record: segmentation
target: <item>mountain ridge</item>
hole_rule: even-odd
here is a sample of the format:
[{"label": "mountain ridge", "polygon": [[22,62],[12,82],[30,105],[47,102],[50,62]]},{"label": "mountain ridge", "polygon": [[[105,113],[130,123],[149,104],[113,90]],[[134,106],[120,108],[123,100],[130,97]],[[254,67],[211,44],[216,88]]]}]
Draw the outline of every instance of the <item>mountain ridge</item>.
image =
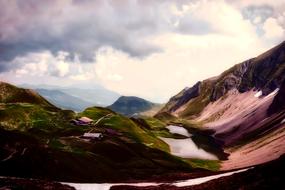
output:
[{"label": "mountain ridge", "polygon": [[[235,65],[218,76],[213,79],[213,78],[206,79],[201,82],[196,83],[195,85],[188,89],[179,93],[171,98],[167,104],[159,111],[173,113],[182,117],[188,117],[198,115],[203,109],[207,105],[211,102],[213,102],[224,96],[227,92],[233,89],[237,89],[241,93],[248,91],[252,89],[261,90],[263,95],[267,95],[276,89],[280,87],[282,82],[285,78],[285,41],[260,55],[256,57]],[[180,113],[175,113],[178,109]]]},{"label": "mountain ridge", "polygon": [[[120,95],[117,93],[113,91],[103,88],[105,87],[97,86],[90,86],[88,89],[88,86],[82,86],[78,85],[78,86],[74,85],[65,87],[52,85],[40,85],[22,84],[21,86],[25,88],[37,89],[52,90],[56,90],[61,91],[61,92],[80,99],[86,102],[92,103],[87,106],[88,107],[89,107],[93,105],[102,106],[106,106],[110,105],[115,102],[115,101]],[[65,103],[63,102],[59,102],[61,105]],[[66,108],[69,105],[65,105]]]},{"label": "mountain ridge", "polygon": [[82,111],[88,107],[89,107],[95,104],[92,103],[86,101],[74,96],[70,95],[59,90],[53,89],[55,90],[49,89],[35,89],[35,91],[39,93],[42,96],[55,105],[63,109],[70,109],[74,111]]},{"label": "mountain ridge", "polygon": [[38,104],[46,106],[55,107],[54,105],[53,105],[37,93],[36,91],[28,89],[20,88],[17,87],[8,83],[2,82],[0,80],[0,102],[3,103],[29,103]]}]

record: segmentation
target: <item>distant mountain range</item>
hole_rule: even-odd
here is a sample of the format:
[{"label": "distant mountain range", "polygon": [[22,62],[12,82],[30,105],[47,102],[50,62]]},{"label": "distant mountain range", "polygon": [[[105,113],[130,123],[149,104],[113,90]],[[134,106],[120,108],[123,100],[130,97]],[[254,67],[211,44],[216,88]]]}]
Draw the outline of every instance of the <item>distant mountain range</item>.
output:
[{"label": "distant mountain range", "polygon": [[35,89],[39,94],[45,98],[50,102],[56,106],[63,109],[68,109],[76,111],[82,111],[86,108],[91,106],[93,105],[95,105],[90,102],[85,101],[77,97],[73,96],[70,95],[59,90],[40,89]]},{"label": "distant mountain range", "polygon": [[156,108],[160,108],[160,104],[153,103],[144,99],[138,97],[132,96],[122,96],[117,100],[110,106],[108,106],[108,108],[118,113],[128,116],[139,115],[143,113],[144,112],[146,112]]},{"label": "distant mountain range", "polygon": [[66,109],[70,109],[76,111],[83,111],[85,108],[96,105],[99,106],[107,106],[111,104],[116,100],[117,100],[120,95],[117,93],[106,89],[100,86],[93,86],[89,88],[85,87],[84,88],[73,86],[68,87],[64,87],[48,85],[36,85],[22,84],[21,87],[33,89],[52,103],[58,107]]}]

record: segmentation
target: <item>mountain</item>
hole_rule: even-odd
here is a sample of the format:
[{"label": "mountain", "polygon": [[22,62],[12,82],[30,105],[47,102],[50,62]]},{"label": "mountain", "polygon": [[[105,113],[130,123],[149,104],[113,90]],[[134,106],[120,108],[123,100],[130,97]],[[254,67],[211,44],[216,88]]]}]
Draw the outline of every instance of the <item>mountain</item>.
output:
[{"label": "mountain", "polygon": [[102,106],[106,106],[110,105],[116,101],[120,95],[117,93],[113,91],[108,90],[102,87],[98,88],[94,88],[86,89],[75,87],[71,87],[73,88],[65,88],[59,89],[63,92],[79,98],[84,100],[88,102],[92,102],[94,106],[95,105]]},{"label": "mountain", "polygon": [[63,92],[59,90],[45,89],[35,89],[35,91],[45,98],[50,102],[56,106],[65,109],[69,109],[75,111],[83,111],[84,109],[93,105],[91,102],[88,102],[74,96],[72,96]]},{"label": "mountain", "polygon": [[0,124],[1,128],[9,130],[21,129],[22,130],[28,130],[32,129],[38,131],[45,132],[46,129],[50,129],[55,130],[58,128],[64,128],[71,118],[73,118],[74,114],[71,110],[62,110],[58,108],[49,102],[35,91],[33,90],[20,88],[10,84],[2,82],[0,82],[1,95],[0,96]]},{"label": "mountain", "polygon": [[259,164],[276,159],[283,154],[285,154],[285,147],[284,143],[285,127],[284,85],[285,79],[285,41],[277,46],[258,56],[238,64],[227,70],[218,76],[197,82],[193,87],[184,89],[169,100],[163,108],[157,113],[155,117],[160,119],[177,117],[177,120],[190,123],[193,127],[206,130],[211,130],[214,138],[223,143],[224,150],[230,154],[229,160],[222,163],[222,170],[234,169]]},{"label": "mountain", "polygon": [[[102,106],[106,106],[110,105],[116,101],[119,97],[120,95],[117,93],[113,91],[108,90],[101,86],[79,86],[81,85],[75,86],[77,85],[63,87],[59,86],[51,85],[37,85],[23,84],[20,86],[27,88],[35,89],[48,90],[56,90],[71,96],[78,98],[84,101],[85,102],[84,104],[88,103],[88,107],[92,106],[93,105]],[[61,101],[64,100],[60,98],[52,101],[56,101],[58,105],[62,105],[59,107],[70,107],[69,104],[65,104],[70,102],[67,102]],[[75,105],[71,106],[74,107],[78,107]],[[76,100],[78,103],[78,99]]]},{"label": "mountain", "polygon": [[0,103],[31,103],[40,105],[53,107],[53,105],[46,100],[37,93],[35,91],[28,89],[19,88],[13,85],[3,82],[0,81]]},{"label": "mountain", "polygon": [[108,108],[116,112],[127,116],[131,116],[135,114],[139,114],[143,112],[146,112],[160,105],[158,104],[156,104],[141,98],[133,96],[122,96],[116,100],[111,106],[108,106]]},{"label": "mountain", "polygon": [[200,114],[207,105],[225,96],[230,90],[237,90],[238,93],[248,92],[252,90],[262,91],[261,92],[263,96],[267,95],[272,92],[277,88],[280,88],[282,82],[285,78],[285,41],[279,45],[264,53],[255,58],[250,59],[234,66],[220,75],[197,83],[192,88],[186,88],[170,99],[168,103],[162,108],[160,112],[168,112],[183,117],[194,117]]}]

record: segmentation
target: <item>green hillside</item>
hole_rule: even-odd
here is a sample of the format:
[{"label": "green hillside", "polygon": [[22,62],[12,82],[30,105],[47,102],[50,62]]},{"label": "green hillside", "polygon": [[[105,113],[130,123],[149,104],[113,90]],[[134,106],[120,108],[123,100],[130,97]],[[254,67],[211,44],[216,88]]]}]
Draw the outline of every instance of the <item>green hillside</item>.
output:
[{"label": "green hillside", "polygon": [[138,97],[132,96],[122,96],[110,106],[108,106],[108,108],[116,112],[127,116],[131,116],[135,114],[137,115],[143,112],[149,111],[150,110],[159,104],[153,103]]}]

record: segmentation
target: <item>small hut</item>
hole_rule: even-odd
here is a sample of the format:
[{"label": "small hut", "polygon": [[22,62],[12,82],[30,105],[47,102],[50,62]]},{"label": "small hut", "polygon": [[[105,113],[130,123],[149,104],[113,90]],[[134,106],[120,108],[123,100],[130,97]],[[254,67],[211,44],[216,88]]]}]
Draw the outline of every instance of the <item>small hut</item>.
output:
[{"label": "small hut", "polygon": [[84,133],[82,137],[84,138],[91,139],[97,139],[101,140],[103,138],[103,134],[101,133],[97,133],[87,132],[85,133]]},{"label": "small hut", "polygon": [[74,125],[83,126],[90,125],[93,121],[93,120],[87,117],[82,117],[78,119],[74,119],[70,122],[73,123]]}]

